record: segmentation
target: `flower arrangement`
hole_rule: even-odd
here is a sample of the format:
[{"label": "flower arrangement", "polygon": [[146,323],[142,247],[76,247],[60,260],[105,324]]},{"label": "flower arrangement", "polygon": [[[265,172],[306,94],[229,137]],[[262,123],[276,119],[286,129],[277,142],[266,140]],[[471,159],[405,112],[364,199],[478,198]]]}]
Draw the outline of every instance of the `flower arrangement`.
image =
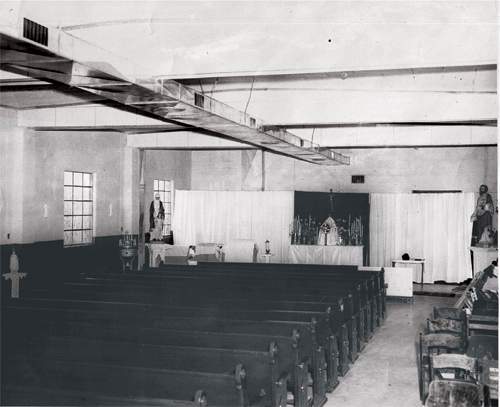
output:
[{"label": "flower arrangement", "polygon": [[477,242],[477,246],[481,247],[497,247],[498,245],[498,230],[492,229],[494,228],[490,225],[485,228],[481,237],[478,243]]},{"label": "flower arrangement", "polygon": [[316,245],[318,240],[319,227],[316,223],[315,219],[312,219],[310,214],[308,219],[303,217],[302,219],[298,216],[296,216],[290,226],[289,236],[291,237],[291,244],[310,245]]}]

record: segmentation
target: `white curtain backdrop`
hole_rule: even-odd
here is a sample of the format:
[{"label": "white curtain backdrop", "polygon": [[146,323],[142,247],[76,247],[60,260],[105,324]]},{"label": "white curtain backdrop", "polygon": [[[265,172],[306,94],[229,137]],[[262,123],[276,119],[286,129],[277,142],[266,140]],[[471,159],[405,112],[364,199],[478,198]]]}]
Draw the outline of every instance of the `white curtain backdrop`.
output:
[{"label": "white curtain backdrop", "polygon": [[427,193],[425,194],[371,194],[370,217],[370,266],[392,266],[392,259],[400,259],[404,253],[408,253],[412,259],[425,259],[424,283],[432,283],[439,280],[458,283],[472,277],[470,253],[469,249],[472,235],[472,225],[470,217],[475,207],[475,193],[451,193],[435,194]]},{"label": "white curtain backdrop", "polygon": [[185,246],[202,243],[227,243],[234,239],[253,239],[259,248],[260,254],[258,258],[259,263],[263,260],[260,255],[264,253],[266,239],[270,241],[270,249],[273,256],[270,262],[287,262],[289,241],[289,224],[293,219],[294,191],[191,191],[177,190],[175,194],[175,204],[172,224],[174,236],[174,244]]}]

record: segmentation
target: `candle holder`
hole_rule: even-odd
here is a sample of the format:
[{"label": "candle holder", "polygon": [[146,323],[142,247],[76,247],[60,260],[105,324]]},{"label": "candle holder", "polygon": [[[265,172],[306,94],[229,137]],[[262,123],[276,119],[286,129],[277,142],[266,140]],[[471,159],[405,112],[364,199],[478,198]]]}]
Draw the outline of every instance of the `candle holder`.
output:
[{"label": "candle holder", "polygon": [[270,243],[267,239],[265,242],[265,246],[266,254],[270,254]]},{"label": "candle holder", "polygon": [[120,257],[123,263],[123,271],[132,270],[132,265],[134,260],[138,255],[138,251],[136,239],[133,238],[131,234],[126,230],[123,235],[123,238],[119,240],[119,251]]}]

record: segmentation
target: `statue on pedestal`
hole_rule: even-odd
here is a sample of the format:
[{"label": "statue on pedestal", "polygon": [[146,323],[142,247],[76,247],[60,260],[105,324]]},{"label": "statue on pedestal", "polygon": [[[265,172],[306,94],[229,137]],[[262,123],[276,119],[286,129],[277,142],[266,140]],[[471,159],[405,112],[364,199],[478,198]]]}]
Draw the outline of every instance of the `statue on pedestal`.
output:
[{"label": "statue on pedestal", "polygon": [[10,267],[11,273],[18,273],[19,269],[19,261],[14,249],[13,247],[12,252],[10,259]]},{"label": "statue on pedestal", "polygon": [[472,240],[472,246],[475,246],[481,243],[481,245],[488,245],[493,241],[489,239],[492,231],[492,224],[494,212],[494,207],[492,198],[490,194],[488,194],[488,187],[485,185],[480,185],[479,196],[477,201],[475,210],[470,219],[473,223]]},{"label": "statue on pedestal", "polygon": [[27,273],[19,273],[19,261],[14,249],[13,247],[12,252],[10,259],[10,268],[11,272],[3,274],[5,281],[9,279],[12,281],[11,292],[11,298],[19,298],[19,280],[27,275]]},{"label": "statue on pedestal", "polygon": [[163,204],[160,198],[160,194],[156,193],[154,201],[151,202],[150,209],[150,230],[151,234],[150,241],[156,240],[161,241],[163,238],[163,221],[165,217],[165,213]]}]

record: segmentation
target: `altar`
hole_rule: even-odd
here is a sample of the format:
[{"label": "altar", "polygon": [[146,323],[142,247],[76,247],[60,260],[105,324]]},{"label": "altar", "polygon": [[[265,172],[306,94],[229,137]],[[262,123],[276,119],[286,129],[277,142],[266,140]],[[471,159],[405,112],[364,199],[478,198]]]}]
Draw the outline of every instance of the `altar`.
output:
[{"label": "altar", "polygon": [[288,259],[289,263],[304,264],[316,264],[339,265],[352,265],[363,266],[363,250],[364,246],[342,246],[338,245],[332,246],[304,245],[289,245]]}]

